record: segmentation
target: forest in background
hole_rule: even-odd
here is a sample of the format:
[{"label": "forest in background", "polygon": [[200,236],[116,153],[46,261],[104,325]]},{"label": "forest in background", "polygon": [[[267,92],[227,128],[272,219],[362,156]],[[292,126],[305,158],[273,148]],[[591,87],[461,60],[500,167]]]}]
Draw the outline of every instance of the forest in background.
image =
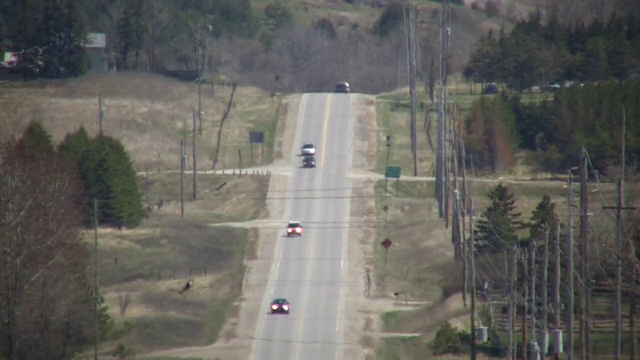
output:
[{"label": "forest in background", "polygon": [[[175,71],[190,72],[208,79],[210,75],[231,78],[240,84],[256,86],[273,91],[293,92],[326,91],[339,81],[350,81],[354,91],[369,93],[386,92],[408,84],[406,65],[406,36],[404,26],[404,3],[397,1],[368,1],[360,0],[325,2],[222,0],[209,1],[125,0],[6,0],[0,3],[2,50],[18,52],[23,62],[19,71],[29,78],[60,78],[78,76],[86,71],[87,58],[81,47],[89,32],[105,33],[107,40],[105,55],[111,70]],[[462,5],[453,0],[451,8],[451,38],[447,55],[448,73],[455,74],[472,68],[469,78],[478,81],[507,81],[516,90],[533,81],[539,84],[555,81],[565,75],[558,72],[558,60],[549,65],[553,71],[532,71],[523,84],[511,74],[534,60],[551,62],[548,46],[524,59],[519,59],[529,44],[513,47],[521,38],[535,35],[545,40],[543,32],[555,36],[564,32],[559,26],[556,31],[546,24],[566,25],[571,28],[582,23],[592,36],[607,38],[609,29],[605,25],[612,14],[637,12],[638,4],[632,1],[596,1],[577,5],[570,1],[538,1],[536,22],[515,5],[521,3],[477,0]],[[419,59],[419,75],[424,84],[433,84],[437,77],[437,59],[441,2],[423,0],[410,3],[418,9]],[[498,33],[509,34],[514,25],[520,35],[509,38],[497,59],[506,65],[518,59],[517,68],[499,68],[500,74],[495,74],[495,66],[476,67],[495,64],[496,56],[486,57],[486,39],[497,41]],[[607,42],[593,40],[587,50],[600,51]],[[595,19],[601,27],[588,26]],[[474,52],[478,55],[468,64],[469,57]],[[478,44],[478,35],[488,36]],[[552,46],[563,39],[553,39]]]}]

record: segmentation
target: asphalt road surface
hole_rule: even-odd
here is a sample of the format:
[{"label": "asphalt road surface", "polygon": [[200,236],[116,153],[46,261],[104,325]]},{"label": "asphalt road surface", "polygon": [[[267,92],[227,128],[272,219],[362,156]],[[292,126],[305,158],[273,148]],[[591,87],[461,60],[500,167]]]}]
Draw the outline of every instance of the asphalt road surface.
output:
[{"label": "asphalt road surface", "polygon": [[[256,320],[256,329],[250,359],[260,360],[269,359],[342,359],[345,322],[345,296],[347,284],[347,247],[352,187],[349,175],[352,165],[354,114],[352,102],[357,95],[316,93],[302,95],[298,115],[295,138],[282,140],[292,142],[293,152],[290,177],[285,193],[270,195],[286,197],[284,218],[300,221],[304,227],[303,237],[285,237],[286,222],[282,224],[282,231],[277,240],[269,280],[262,301],[264,308]],[[316,145],[316,168],[302,168],[302,157],[298,155],[303,142],[310,142]],[[269,304],[275,298],[286,298],[291,304],[290,314],[270,315]]]}]

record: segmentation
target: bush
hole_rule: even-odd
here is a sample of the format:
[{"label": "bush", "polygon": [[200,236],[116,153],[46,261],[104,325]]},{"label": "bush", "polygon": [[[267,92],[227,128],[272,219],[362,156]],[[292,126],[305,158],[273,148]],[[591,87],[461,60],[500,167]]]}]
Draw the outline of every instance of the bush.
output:
[{"label": "bush", "polygon": [[462,347],[462,343],[459,335],[457,329],[453,327],[447,322],[441,326],[436,334],[435,338],[432,343],[433,354],[436,355],[448,354],[449,353],[453,354],[457,354],[461,352]]}]

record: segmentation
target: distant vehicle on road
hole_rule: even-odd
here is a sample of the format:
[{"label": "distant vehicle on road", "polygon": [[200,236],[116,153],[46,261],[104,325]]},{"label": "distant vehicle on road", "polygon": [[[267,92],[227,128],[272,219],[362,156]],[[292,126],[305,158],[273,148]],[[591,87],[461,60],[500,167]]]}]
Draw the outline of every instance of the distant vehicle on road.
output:
[{"label": "distant vehicle on road", "polygon": [[290,309],[290,305],[288,301],[286,299],[282,298],[278,298],[273,300],[270,307],[272,315],[273,314],[281,313],[288,314],[289,314]]},{"label": "distant vehicle on road", "polygon": [[287,234],[288,237],[295,236],[302,236],[302,234],[304,229],[300,222],[298,221],[289,221],[289,222],[286,228]]},{"label": "distant vehicle on road", "polygon": [[305,155],[303,158],[302,162],[302,166],[305,168],[315,168],[316,166],[316,162],[314,156],[310,155]]},{"label": "distant vehicle on road", "polygon": [[490,83],[486,85],[484,89],[484,94],[495,94],[499,93],[499,88],[497,84],[493,83]]},{"label": "distant vehicle on road", "polygon": [[311,143],[304,143],[301,148],[301,154],[304,155],[314,155],[316,152],[316,150],[315,146]]},{"label": "distant vehicle on road", "polygon": [[345,82],[341,82],[336,85],[335,90],[336,93],[350,93],[350,87],[349,83]]}]

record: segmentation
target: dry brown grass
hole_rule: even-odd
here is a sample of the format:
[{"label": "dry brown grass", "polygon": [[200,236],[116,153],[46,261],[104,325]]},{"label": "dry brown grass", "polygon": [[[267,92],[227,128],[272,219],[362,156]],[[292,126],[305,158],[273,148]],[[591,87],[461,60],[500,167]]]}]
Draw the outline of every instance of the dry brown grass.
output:
[{"label": "dry brown grass", "polygon": [[[179,190],[179,175],[171,173],[160,173],[141,178],[143,194],[152,199],[163,198],[164,206],[154,209],[140,227],[121,231],[114,229],[98,229],[99,255],[99,274],[102,293],[116,325],[114,330],[101,345],[102,352],[111,352],[119,342],[141,354],[167,348],[210,344],[217,336],[230,337],[231,333],[220,333],[226,317],[238,310],[231,304],[240,296],[243,272],[243,262],[246,256],[255,256],[255,231],[251,230],[210,226],[212,222],[249,220],[262,214],[254,209],[263,209],[268,176],[199,175],[199,200],[193,201],[188,198],[185,202],[185,219],[180,219],[180,202],[174,197]],[[88,231],[86,235],[88,245],[93,246],[93,231]],[[193,280],[193,287],[185,292],[181,291],[188,280]],[[125,312],[121,313],[123,299],[128,297],[129,302]]]},{"label": "dry brown grass", "polygon": [[[90,74],[73,80],[26,83],[9,83],[0,85],[0,113],[3,123],[1,137],[19,136],[31,121],[40,121],[58,144],[67,134],[84,127],[91,137],[99,133],[99,115],[98,98],[101,94],[105,115],[103,121],[103,133],[121,141],[131,156],[137,171],[154,171],[172,169],[179,169],[179,147],[181,139],[185,138],[188,157],[188,168],[192,167],[192,142],[193,110],[198,108],[198,85],[147,73],[126,72],[103,74]],[[224,129],[219,160],[220,168],[238,165],[237,151],[242,150],[246,154],[245,166],[249,166],[249,155],[248,130],[265,131],[271,130],[275,127],[276,102],[265,92],[251,87],[238,87],[234,103]],[[212,97],[210,85],[203,85],[201,101],[203,111],[202,134],[196,135],[197,166],[199,170],[212,170],[214,149],[221,116],[229,100],[231,89],[227,86],[216,86]],[[261,162],[259,149],[254,149],[254,163]],[[269,157],[270,146],[266,144]]]},{"label": "dry brown grass", "polygon": [[[93,74],[72,80],[0,83],[0,140],[20,136],[30,121],[40,121],[57,144],[69,133],[84,127],[91,137],[98,134],[98,95],[102,96],[105,115],[103,125],[104,133],[121,141],[141,175],[140,186],[145,204],[153,205],[162,200],[162,207],[154,206],[149,218],[136,229],[98,229],[99,276],[101,291],[117,326],[103,341],[100,352],[111,353],[120,342],[138,354],[174,346],[210,344],[218,336],[232,303],[240,294],[245,253],[255,257],[254,230],[209,226],[220,221],[246,221],[265,215],[265,199],[269,178],[265,175],[240,176],[228,174],[197,174],[197,200],[193,200],[191,171],[185,175],[185,218],[180,217],[180,175],[176,171],[179,167],[179,140],[183,138],[184,130],[192,131],[192,108],[197,107],[198,90],[196,85],[150,74],[132,73]],[[275,133],[277,103],[266,93],[255,88],[237,87],[235,102],[223,130],[219,165],[237,165],[237,149],[245,154],[244,167],[249,166],[248,130],[261,130]],[[203,131],[196,136],[198,170],[209,170],[212,164],[213,146],[222,114],[231,94],[228,86],[216,86],[214,97],[209,86],[202,87]],[[179,292],[189,278],[195,282],[193,288],[183,293]],[[191,170],[191,133],[186,138]],[[93,247],[93,231],[86,234],[88,246]],[[265,144],[265,155],[271,156],[272,144]],[[254,163],[262,161],[256,146]],[[124,312],[122,302],[126,297],[129,302]]]}]

